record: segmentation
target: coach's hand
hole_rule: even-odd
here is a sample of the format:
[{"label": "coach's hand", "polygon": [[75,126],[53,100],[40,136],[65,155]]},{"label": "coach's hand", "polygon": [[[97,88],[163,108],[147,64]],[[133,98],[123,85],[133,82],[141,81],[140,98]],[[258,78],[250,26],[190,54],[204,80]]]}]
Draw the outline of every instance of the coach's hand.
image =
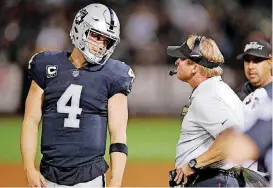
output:
[{"label": "coach's hand", "polygon": [[195,173],[194,172],[189,166],[187,162],[185,165],[181,167],[177,167],[176,170],[177,175],[176,176],[174,180],[174,182],[175,180],[178,185],[182,180],[183,178],[183,184],[186,184],[187,182],[187,177]]},{"label": "coach's hand", "polygon": [[26,169],[26,172],[28,184],[29,187],[44,187],[48,184],[47,183],[45,179],[39,171],[34,168],[30,168],[32,169]]}]

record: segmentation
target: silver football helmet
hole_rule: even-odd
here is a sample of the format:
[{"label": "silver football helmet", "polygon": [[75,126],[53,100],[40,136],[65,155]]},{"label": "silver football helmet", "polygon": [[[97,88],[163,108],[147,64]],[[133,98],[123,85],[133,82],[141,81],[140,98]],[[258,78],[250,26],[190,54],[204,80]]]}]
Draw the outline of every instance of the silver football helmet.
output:
[{"label": "silver football helmet", "polygon": [[[104,65],[110,56],[111,56],[120,40],[120,23],[118,18],[115,12],[110,8],[104,5],[100,4],[91,4],[81,9],[76,15],[72,27],[70,31],[70,36],[75,47],[79,49],[83,54],[85,58],[89,63]],[[89,36],[90,32],[104,36],[109,40],[107,46],[104,50],[93,42],[89,40]],[[97,49],[95,52],[88,47],[91,45]],[[97,53],[98,50],[101,53]]]}]

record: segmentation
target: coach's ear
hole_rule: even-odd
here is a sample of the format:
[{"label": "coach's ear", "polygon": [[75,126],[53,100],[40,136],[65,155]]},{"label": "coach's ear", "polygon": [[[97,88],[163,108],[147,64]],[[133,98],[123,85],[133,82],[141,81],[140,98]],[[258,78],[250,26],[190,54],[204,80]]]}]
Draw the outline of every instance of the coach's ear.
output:
[{"label": "coach's ear", "polygon": [[195,75],[197,73],[198,69],[198,65],[196,63],[193,65],[192,74],[193,75]]}]

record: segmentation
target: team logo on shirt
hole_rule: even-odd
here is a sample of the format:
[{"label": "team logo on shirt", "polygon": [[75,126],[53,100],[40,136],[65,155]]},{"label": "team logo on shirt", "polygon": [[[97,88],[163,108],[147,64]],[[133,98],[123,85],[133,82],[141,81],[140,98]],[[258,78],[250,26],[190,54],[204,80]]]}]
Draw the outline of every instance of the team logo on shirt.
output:
[{"label": "team logo on shirt", "polygon": [[188,111],[189,105],[185,105],[182,110],[180,115],[183,119],[185,117]]},{"label": "team logo on shirt", "polygon": [[73,70],[72,73],[73,77],[75,77],[75,78],[79,76],[79,70]]},{"label": "team logo on shirt", "polygon": [[58,76],[57,75],[58,66],[56,65],[47,65],[46,68],[47,78],[50,78]]},{"label": "team logo on shirt", "polygon": [[253,93],[251,94],[246,98],[245,105],[250,106],[251,109],[254,109],[259,103],[259,98],[253,95],[255,94]]}]

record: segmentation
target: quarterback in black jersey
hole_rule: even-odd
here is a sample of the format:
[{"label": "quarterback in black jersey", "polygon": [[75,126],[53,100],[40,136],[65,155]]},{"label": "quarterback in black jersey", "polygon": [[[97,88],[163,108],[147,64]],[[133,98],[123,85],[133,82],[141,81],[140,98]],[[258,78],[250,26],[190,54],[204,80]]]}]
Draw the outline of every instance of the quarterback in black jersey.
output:
[{"label": "quarterback in black jersey", "polygon": [[[126,131],[128,115],[127,96],[131,92],[134,74],[131,68],[121,61],[109,59],[120,40],[120,25],[117,15],[112,9],[101,4],[90,4],[78,12],[75,18],[70,32],[70,36],[75,47],[71,53],[51,51],[42,52],[33,56],[29,62],[29,76],[32,81],[27,99],[21,137],[21,150],[25,171],[29,185],[34,187],[63,185],[67,186],[82,185],[88,187],[105,187],[105,174],[108,169],[108,165],[104,158],[106,146],[107,124],[111,142],[110,149],[111,175],[110,186],[121,186],[128,153]],[[42,159],[40,165],[40,170],[35,169],[34,162],[36,152],[39,122],[42,121],[42,130],[41,147]]]}]

